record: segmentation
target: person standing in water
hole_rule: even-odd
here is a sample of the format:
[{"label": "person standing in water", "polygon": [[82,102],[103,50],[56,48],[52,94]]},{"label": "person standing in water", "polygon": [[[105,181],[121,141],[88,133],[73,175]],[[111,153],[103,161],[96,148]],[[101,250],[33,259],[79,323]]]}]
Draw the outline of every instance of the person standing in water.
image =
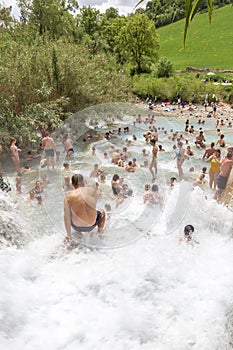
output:
[{"label": "person standing in water", "polygon": [[184,174],[183,172],[182,165],[185,159],[185,153],[183,148],[182,147],[182,142],[178,142],[178,150],[176,152],[175,157],[177,161],[177,165],[178,173],[179,177],[182,178]]},{"label": "person standing in water", "polygon": [[156,177],[157,173],[157,158],[158,148],[156,144],[156,140],[151,138],[150,143],[152,147],[152,158],[151,163],[149,167],[149,169],[152,175],[152,181],[154,181]]},{"label": "person standing in water", "polygon": [[54,140],[50,137],[50,133],[47,131],[45,132],[45,136],[42,140],[42,145],[41,147],[45,150],[46,160],[47,167],[49,167],[50,163],[50,159],[51,159],[52,167],[53,169],[55,165],[56,148]]},{"label": "person standing in water", "polygon": [[69,158],[71,158],[73,156],[74,152],[74,150],[71,138],[67,135],[65,136],[64,149],[65,154],[66,152],[66,157]]},{"label": "person standing in water", "polygon": [[186,243],[191,245],[198,244],[200,243],[193,238],[194,230],[194,226],[192,225],[186,225],[184,228],[184,234],[183,238],[180,239],[180,241],[184,241]]},{"label": "person standing in water", "polygon": [[21,151],[21,149],[19,149],[16,145],[16,139],[14,138],[11,139],[10,147],[11,155],[12,155],[12,159],[15,165],[18,177],[20,174],[20,164],[19,151]]},{"label": "person standing in water", "polygon": [[229,176],[233,166],[233,153],[229,152],[228,151],[226,158],[221,160],[220,171],[217,177],[217,189],[215,193],[214,199],[219,200],[226,187]]},{"label": "person standing in water", "polygon": [[64,220],[66,231],[66,235],[65,240],[69,240],[71,237],[71,228],[78,232],[89,232],[93,230],[97,225],[98,228],[98,232],[102,232],[104,227],[105,221],[105,211],[101,209],[96,211],[96,207],[98,196],[96,189],[92,187],[85,186],[84,177],[80,174],[74,174],[71,179],[74,190],[66,195],[64,202]]},{"label": "person standing in water", "polygon": [[220,169],[221,159],[221,151],[219,150],[215,150],[214,154],[209,157],[206,161],[206,162],[210,162],[209,175],[209,186],[212,190],[213,183],[214,185],[214,189],[216,189],[217,183],[217,177],[219,173]]}]

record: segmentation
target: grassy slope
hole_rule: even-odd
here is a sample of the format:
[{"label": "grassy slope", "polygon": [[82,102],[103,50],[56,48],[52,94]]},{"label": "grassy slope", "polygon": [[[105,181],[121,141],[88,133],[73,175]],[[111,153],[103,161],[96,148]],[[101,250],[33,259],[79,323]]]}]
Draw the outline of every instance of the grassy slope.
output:
[{"label": "grassy slope", "polygon": [[168,57],[174,64],[176,69],[184,69],[188,66],[201,68],[222,69],[233,69],[233,5],[229,5],[213,11],[212,24],[209,26],[208,15],[206,14],[197,15],[192,22],[188,32],[185,51],[183,47],[183,40],[184,20],[179,21],[170,25],[158,29],[160,37],[160,57]]}]

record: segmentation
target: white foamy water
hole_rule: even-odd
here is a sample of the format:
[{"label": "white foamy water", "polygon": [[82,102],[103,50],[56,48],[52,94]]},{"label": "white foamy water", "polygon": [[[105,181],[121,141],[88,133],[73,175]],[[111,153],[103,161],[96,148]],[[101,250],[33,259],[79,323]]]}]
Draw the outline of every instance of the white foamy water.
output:
[{"label": "white foamy water", "polygon": [[[160,187],[164,197],[164,205],[159,210],[142,204],[143,189],[149,173],[139,172],[130,176],[124,175],[134,192],[134,197],[115,210],[108,223],[104,239],[92,237],[83,238],[82,242],[88,245],[70,249],[63,245],[64,231],[62,205],[64,194],[56,190],[61,181],[61,172],[49,173],[52,181],[46,190],[45,206],[41,208],[31,205],[22,198],[18,199],[18,204],[10,207],[11,213],[21,214],[33,234],[30,242],[19,249],[15,245],[3,248],[0,252],[0,348],[11,350],[39,350],[43,349],[56,350],[87,350],[91,349],[142,350],[226,350],[231,349],[230,341],[231,335],[226,331],[227,314],[232,307],[233,283],[233,252],[232,228],[233,216],[232,212],[212,199],[213,193],[192,187],[188,181],[179,182],[172,191],[167,187],[165,174],[175,172],[174,162],[169,157],[172,168],[167,168],[167,158],[164,154],[164,161],[160,160],[159,172],[161,180]],[[193,224],[195,228],[195,237],[199,244],[191,246],[179,241],[183,233],[183,229],[186,224]],[[85,174],[89,174],[94,162],[89,165],[84,160],[90,156],[88,149],[83,160]],[[0,192],[1,203],[11,205],[9,195],[5,195]],[[111,200],[108,191],[101,204]],[[101,158],[103,141],[99,146],[99,161]],[[27,231],[27,227],[22,227],[23,233]],[[111,176],[106,180],[109,185]],[[132,153],[138,153],[132,149]]]}]

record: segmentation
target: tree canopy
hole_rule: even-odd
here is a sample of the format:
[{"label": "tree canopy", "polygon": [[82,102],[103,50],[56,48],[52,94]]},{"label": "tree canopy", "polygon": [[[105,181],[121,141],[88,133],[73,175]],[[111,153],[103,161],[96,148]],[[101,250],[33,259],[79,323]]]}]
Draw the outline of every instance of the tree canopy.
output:
[{"label": "tree canopy", "polygon": [[159,41],[158,37],[153,21],[150,21],[145,14],[136,14],[128,17],[126,22],[124,26],[122,26],[116,39],[116,47],[119,51],[121,56],[124,60],[129,60],[133,65],[137,73],[140,74],[144,68],[157,60],[158,56],[159,45]]}]

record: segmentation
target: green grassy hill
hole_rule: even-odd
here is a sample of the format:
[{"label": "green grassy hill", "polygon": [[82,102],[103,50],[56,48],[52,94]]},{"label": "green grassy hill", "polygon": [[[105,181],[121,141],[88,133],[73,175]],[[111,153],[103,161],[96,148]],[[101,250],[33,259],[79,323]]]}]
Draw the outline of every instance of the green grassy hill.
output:
[{"label": "green grassy hill", "polygon": [[184,69],[188,66],[201,68],[222,69],[233,69],[233,5],[229,5],[213,11],[212,22],[210,26],[207,13],[196,16],[193,21],[189,29],[185,49],[183,47],[184,20],[182,20],[164,27],[157,29],[160,37],[160,57],[168,57],[174,64],[176,69]]}]

